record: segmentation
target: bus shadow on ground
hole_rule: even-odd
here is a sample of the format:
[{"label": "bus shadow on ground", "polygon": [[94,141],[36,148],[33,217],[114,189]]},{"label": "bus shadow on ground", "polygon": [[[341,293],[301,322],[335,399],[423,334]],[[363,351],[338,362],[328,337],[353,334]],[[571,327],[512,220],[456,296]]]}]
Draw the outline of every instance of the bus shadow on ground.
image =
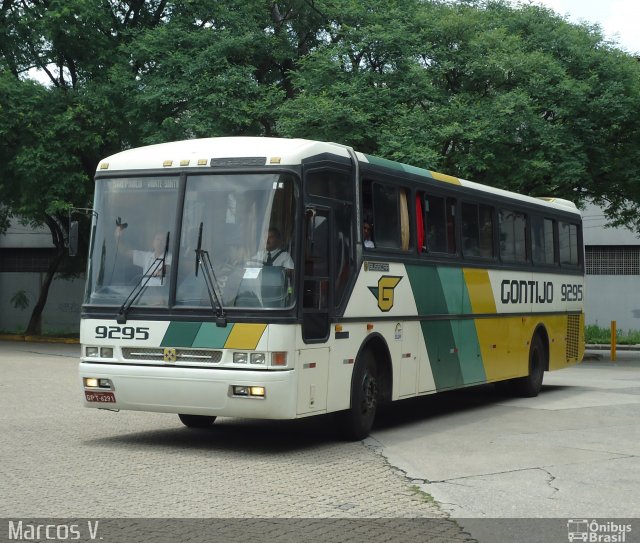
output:
[{"label": "bus shadow on ground", "polygon": [[324,445],[335,445],[345,441],[341,439],[337,417],[333,414],[304,419],[280,421],[254,419],[220,418],[211,427],[202,429],[188,428],[182,425],[176,416],[167,415],[167,427],[138,432],[129,432],[85,441],[85,444],[91,446],[120,448],[125,447],[145,448],[150,447],[168,447],[183,450],[222,452],[245,452],[250,451],[256,454],[275,454],[300,451]]},{"label": "bus shadow on ground", "polygon": [[[219,418],[210,428],[196,429],[183,427],[175,415],[166,415],[168,424],[174,423],[176,427],[166,427],[150,430],[118,434],[87,440],[85,444],[91,446],[120,448],[125,447],[145,448],[150,447],[167,447],[184,450],[229,452],[250,451],[257,454],[275,454],[302,451],[323,446],[334,446],[341,443],[348,445],[342,436],[340,428],[340,412],[301,419],[281,421],[232,418]],[[378,415],[373,431],[405,426],[419,422],[436,421],[440,418],[499,404],[513,397],[498,393],[493,385],[481,385],[401,401],[385,406]],[[549,395],[571,387],[543,385],[540,395]]]},{"label": "bus shadow on ground", "polygon": [[[374,430],[390,429],[420,422],[436,421],[441,418],[515,401],[522,398],[500,392],[493,384],[486,384],[448,391],[408,399],[385,406],[377,418]],[[567,386],[543,384],[539,396],[548,398],[553,395],[574,388]]]}]

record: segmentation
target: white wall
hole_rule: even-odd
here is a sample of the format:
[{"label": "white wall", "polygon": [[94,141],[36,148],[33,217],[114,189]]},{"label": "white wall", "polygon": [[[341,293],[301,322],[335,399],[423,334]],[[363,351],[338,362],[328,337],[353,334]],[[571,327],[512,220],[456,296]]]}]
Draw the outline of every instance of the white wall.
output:
[{"label": "white wall", "polygon": [[627,228],[610,228],[606,227],[607,221],[601,208],[590,204],[582,211],[584,245],[640,245],[640,236],[633,231]]},{"label": "white wall", "polygon": [[54,246],[49,229],[45,226],[35,229],[27,225],[22,225],[16,218],[12,218],[9,227],[4,235],[0,235],[0,248],[53,248]]},{"label": "white wall", "polygon": [[[640,330],[640,276],[624,275],[587,275],[585,286],[585,319],[587,324],[595,324],[604,328],[609,328],[612,320],[616,320],[616,327],[625,331],[630,330]],[[582,212],[583,220],[584,244],[588,246],[609,246],[640,245],[640,236],[630,229],[624,228],[606,228],[607,221],[601,208],[589,204]]]},{"label": "white wall", "polygon": [[[44,273],[18,273],[6,272],[0,274],[0,330],[11,332],[23,332],[29,321],[34,306],[38,299],[41,281],[44,277]],[[74,333],[79,334],[80,311],[84,290],[84,277],[71,280],[66,280],[56,276],[50,288],[47,303],[42,315],[42,332],[51,334],[60,333],[70,334]],[[30,305],[24,309],[16,308],[11,300],[17,292],[24,290]]]},{"label": "white wall", "polygon": [[616,327],[625,331],[632,330],[640,330],[640,276],[619,276],[587,275],[586,279],[585,292],[585,316],[586,324],[596,324],[603,328],[609,328],[612,320],[616,320]]}]

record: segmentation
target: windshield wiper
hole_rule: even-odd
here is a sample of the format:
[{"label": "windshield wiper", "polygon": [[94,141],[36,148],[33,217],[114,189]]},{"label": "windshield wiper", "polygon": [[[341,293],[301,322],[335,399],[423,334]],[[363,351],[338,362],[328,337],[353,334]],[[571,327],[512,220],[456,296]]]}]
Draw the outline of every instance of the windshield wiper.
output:
[{"label": "windshield wiper", "polygon": [[196,255],[196,263],[195,274],[197,278],[199,269],[202,268],[203,274],[210,301],[211,306],[216,315],[216,325],[219,327],[226,327],[227,323],[226,316],[223,305],[221,300],[222,296],[217,293],[216,287],[220,290],[219,284],[215,275],[208,251],[202,249],[202,240],[203,222],[201,222],[199,228],[197,248],[195,251]]},{"label": "windshield wiper", "polygon": [[153,277],[157,278],[156,273],[161,269],[160,278],[160,283],[163,284],[166,272],[166,268],[165,263],[169,247],[170,233],[168,230],[166,237],[165,249],[162,257],[157,257],[139,279],[121,306],[116,318],[117,324],[126,324],[128,311],[133,304],[146,288],[148,283]]}]

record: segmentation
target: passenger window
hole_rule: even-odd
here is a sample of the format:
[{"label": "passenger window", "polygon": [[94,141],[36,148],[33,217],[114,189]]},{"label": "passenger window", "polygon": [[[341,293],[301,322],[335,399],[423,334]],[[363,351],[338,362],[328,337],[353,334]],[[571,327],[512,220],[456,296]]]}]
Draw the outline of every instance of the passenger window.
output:
[{"label": "passenger window", "polygon": [[491,206],[463,203],[462,208],[462,248],[464,256],[491,258],[494,256],[493,243],[493,209]]},{"label": "passenger window", "polygon": [[510,210],[500,209],[499,212],[500,244],[500,254],[503,261],[514,262],[525,262],[527,259],[526,242],[526,228],[527,222],[525,214],[516,212]]},{"label": "passenger window", "polygon": [[322,170],[317,170],[307,173],[305,181],[308,193],[313,195],[350,202],[353,200],[352,179],[350,173],[324,169]]},{"label": "passenger window", "polygon": [[554,233],[554,220],[538,217],[531,217],[531,231],[532,257],[534,264],[552,265],[556,264],[555,254]]},{"label": "passenger window", "polygon": [[560,263],[564,266],[578,266],[579,262],[578,245],[578,230],[577,225],[563,222],[559,222],[559,241]]},{"label": "passenger window", "polygon": [[426,219],[425,223],[426,241],[427,252],[443,253],[447,253],[451,254],[456,252],[455,235],[455,209],[456,203],[455,199],[427,195],[425,198],[425,211]]},{"label": "passenger window", "polygon": [[373,184],[373,211],[374,215],[373,224],[374,240],[377,248],[400,248],[400,224],[398,220],[399,208],[398,190],[394,187],[377,184]]}]

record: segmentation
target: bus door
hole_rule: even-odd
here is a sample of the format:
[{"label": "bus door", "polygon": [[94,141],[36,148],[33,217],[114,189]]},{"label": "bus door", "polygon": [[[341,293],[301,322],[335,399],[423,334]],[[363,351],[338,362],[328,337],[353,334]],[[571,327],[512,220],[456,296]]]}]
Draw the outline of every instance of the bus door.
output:
[{"label": "bus door", "polygon": [[329,312],[331,293],[331,257],[331,208],[315,205],[306,207],[305,215],[304,261],[303,280],[303,319],[302,332],[304,343],[325,342],[329,336]]},{"label": "bus door", "polygon": [[300,350],[298,356],[298,373],[297,414],[301,415],[324,410],[327,406],[329,363],[329,349],[325,344],[329,336],[330,325],[329,318],[331,274],[330,261],[331,251],[329,242],[331,233],[331,209],[319,206],[308,206],[305,211],[305,220],[303,286],[302,312],[303,310],[302,337],[308,347]]},{"label": "bus door", "polygon": [[[353,239],[354,218],[353,187],[354,180],[351,166],[313,163],[306,166],[304,171],[305,191],[305,205],[302,272],[302,339],[307,346],[299,354],[300,369],[298,396],[298,413],[301,414],[335,404],[335,397],[342,398],[343,394],[334,386],[336,382],[350,383],[350,373],[343,381],[339,380],[343,372],[348,372],[351,368],[342,364],[342,360],[353,357],[355,353],[350,352],[351,342],[332,343],[331,353],[328,346],[331,334],[331,324],[335,318],[340,316],[347,302],[349,289],[355,278],[356,269]],[[333,384],[331,390],[326,387],[330,376]]]},{"label": "bus door", "polygon": [[304,165],[304,178],[306,209],[305,221],[303,325],[303,339],[305,343],[324,342],[329,339],[331,318],[340,316],[347,302],[349,287],[353,282],[356,271],[353,237],[354,211],[354,173],[350,163],[342,164],[324,159]]}]

